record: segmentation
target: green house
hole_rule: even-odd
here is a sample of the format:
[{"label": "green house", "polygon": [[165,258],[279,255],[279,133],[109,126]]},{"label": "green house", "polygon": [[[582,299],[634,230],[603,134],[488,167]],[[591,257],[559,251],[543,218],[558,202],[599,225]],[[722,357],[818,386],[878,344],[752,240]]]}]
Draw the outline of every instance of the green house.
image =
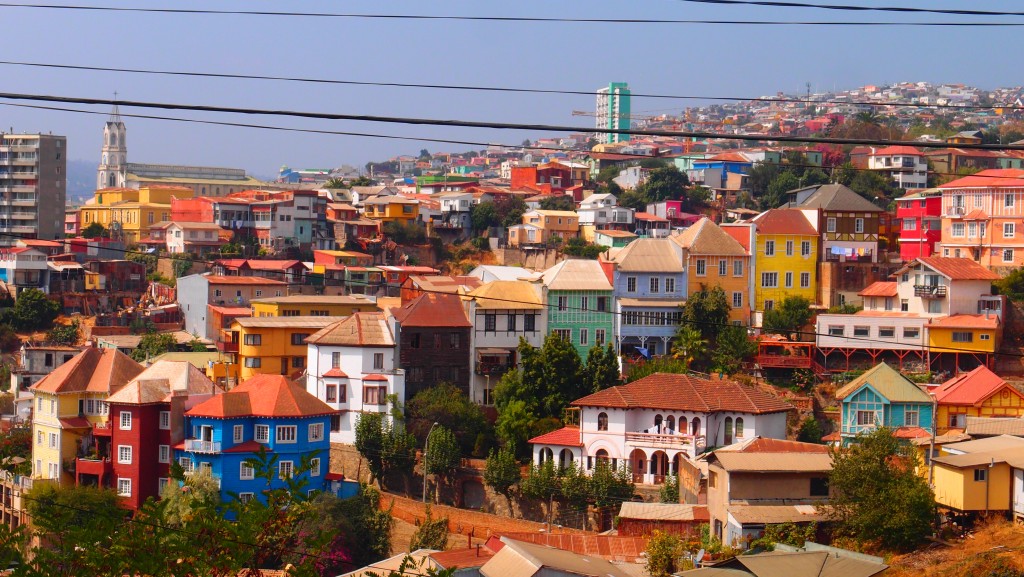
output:
[{"label": "green house", "polygon": [[614,343],[614,321],[613,288],[603,269],[597,261],[572,259],[563,261],[543,273],[541,280],[545,288],[548,311],[548,331],[562,336],[571,342],[584,360],[592,346],[602,346],[610,342]]}]

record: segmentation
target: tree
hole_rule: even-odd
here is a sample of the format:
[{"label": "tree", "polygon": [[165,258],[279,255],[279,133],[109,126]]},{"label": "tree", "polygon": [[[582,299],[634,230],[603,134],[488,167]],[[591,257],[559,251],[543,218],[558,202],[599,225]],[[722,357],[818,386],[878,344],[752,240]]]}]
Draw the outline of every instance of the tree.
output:
[{"label": "tree", "polygon": [[761,198],[761,209],[765,210],[779,207],[785,204],[788,199],[788,192],[796,189],[800,187],[800,182],[797,176],[788,170],[782,172],[768,184],[766,193]]},{"label": "tree", "polygon": [[[461,454],[459,445],[453,433],[448,429],[442,426],[438,426],[429,434],[424,450],[425,471],[424,475],[430,474],[434,475],[445,485],[450,485],[461,462]],[[440,502],[440,490],[438,486],[435,490],[435,502]]]},{"label": "tree", "polygon": [[470,220],[474,231],[481,233],[486,231],[491,227],[501,226],[501,216],[497,211],[495,203],[491,201],[484,201],[470,206]]},{"label": "tree", "polygon": [[1019,268],[1015,268],[1002,278],[993,282],[999,294],[1007,296],[1009,300],[1018,302],[1024,300],[1024,269]]},{"label": "tree", "polygon": [[172,265],[174,278],[180,278],[188,274],[192,270],[193,262],[192,257],[188,255],[176,255],[172,257]]},{"label": "tree", "polygon": [[652,169],[646,180],[637,190],[650,202],[659,202],[665,200],[683,198],[690,183],[686,175],[674,167],[665,167]]},{"label": "tree", "polygon": [[682,540],[676,535],[656,530],[651,535],[645,550],[646,562],[645,567],[648,575],[652,577],[668,577],[685,568],[681,562],[684,551]]},{"label": "tree", "polygon": [[612,344],[608,343],[605,347],[594,346],[589,350],[584,372],[586,376],[588,387],[593,393],[616,385],[621,384],[621,374],[618,362],[618,357]]},{"label": "tree", "polygon": [[595,260],[603,253],[609,249],[604,246],[590,243],[581,237],[573,237],[568,239],[562,249],[562,253],[568,256],[580,257],[586,259]]},{"label": "tree", "polygon": [[664,483],[662,484],[659,495],[660,502],[665,503],[680,503],[679,484],[678,476],[670,475],[665,477]]},{"label": "tree", "polygon": [[833,467],[828,479],[834,495],[824,507],[828,516],[837,523],[838,533],[863,542],[876,541],[886,548],[906,550],[920,543],[929,535],[937,511],[933,493],[926,480],[915,472],[917,456],[908,446],[896,438],[890,429],[882,427],[857,436],[849,447],[831,450]]},{"label": "tree", "polygon": [[574,211],[576,207],[572,196],[568,195],[558,195],[556,196],[549,196],[540,200],[540,209],[545,210]]},{"label": "tree", "polygon": [[797,440],[801,442],[821,444],[823,436],[821,426],[814,416],[807,416],[801,423],[797,436]]},{"label": "tree", "polygon": [[60,304],[50,298],[39,289],[30,288],[21,292],[18,296],[12,311],[12,321],[16,329],[31,331],[50,327],[60,313]]},{"label": "tree", "polygon": [[437,519],[433,518],[429,503],[425,509],[425,517],[423,521],[414,533],[410,541],[409,550],[414,551],[421,549],[427,549],[443,551],[447,548],[448,536],[448,518],[444,517]]},{"label": "tree", "polygon": [[572,343],[556,333],[551,333],[545,337],[538,360],[541,364],[543,382],[547,387],[535,386],[538,390],[546,388],[545,394],[541,399],[541,416],[561,417],[562,410],[572,401],[584,396],[590,392],[584,383],[582,363],[578,353]]},{"label": "tree", "polygon": [[0,433],[0,470],[5,471],[13,475],[31,475],[32,439],[31,427],[18,426],[10,429],[4,433]]},{"label": "tree", "polygon": [[166,333],[149,332],[142,337],[137,347],[130,354],[131,358],[137,362],[142,362],[170,351],[176,347],[177,343],[173,335]]},{"label": "tree", "polygon": [[81,236],[85,238],[94,239],[92,238],[108,237],[108,231],[103,225],[97,222],[93,222],[81,230]]},{"label": "tree", "polygon": [[81,337],[81,333],[78,320],[73,320],[68,324],[58,324],[53,326],[47,334],[46,339],[49,343],[69,346],[73,346],[77,345]]},{"label": "tree", "polygon": [[383,232],[389,239],[399,244],[406,245],[416,245],[423,244],[426,240],[426,233],[424,228],[417,223],[394,220],[394,221],[385,222],[383,226]]},{"label": "tree", "polygon": [[749,549],[764,549],[769,551],[774,550],[776,544],[782,544],[802,548],[806,541],[814,541],[817,531],[817,522],[802,524],[789,522],[775,524],[767,524],[764,529],[763,535],[750,543]]},{"label": "tree", "polygon": [[669,357],[662,356],[636,363],[629,366],[627,378],[627,382],[631,382],[655,373],[665,373],[678,374],[687,373],[688,367],[682,361]]},{"label": "tree", "polygon": [[648,200],[646,196],[641,192],[637,190],[627,190],[616,195],[617,199],[618,205],[626,208],[630,208],[640,212],[646,211]]},{"label": "tree", "polygon": [[486,460],[486,464],[483,476],[485,483],[495,491],[505,497],[511,514],[511,489],[521,481],[521,474],[519,464],[511,447],[507,446],[496,450],[492,449]]},{"label": "tree", "polygon": [[220,500],[220,489],[217,481],[209,470],[201,468],[198,472],[187,477],[183,476],[184,470],[179,473],[183,483],[168,483],[161,489],[161,500],[164,505],[164,518],[171,526],[180,527],[187,525],[193,518],[197,511],[203,508],[219,506]]},{"label": "tree", "polygon": [[428,160],[432,157],[431,156],[430,152],[426,149],[421,149],[419,153],[418,158],[422,160]]},{"label": "tree", "polygon": [[324,188],[329,189],[348,189],[349,187],[345,181],[341,178],[330,178],[323,184]]},{"label": "tree", "polygon": [[519,195],[510,194],[495,199],[494,204],[496,213],[501,216],[501,226],[505,228],[521,223],[523,214],[528,210],[525,200]]},{"label": "tree", "polygon": [[435,386],[427,388],[417,393],[406,405],[408,417],[408,428],[421,445],[425,439],[426,435],[433,423],[437,423],[453,433],[464,454],[470,454],[474,449],[478,436],[487,430],[487,420],[480,405],[473,403],[461,389],[447,382],[442,382]]},{"label": "tree", "polygon": [[731,326],[723,329],[718,336],[716,344],[712,352],[712,369],[728,374],[733,374],[740,369],[744,360],[755,355],[758,347],[756,342],[750,339],[746,328],[738,326]]},{"label": "tree", "polygon": [[594,505],[598,507],[607,507],[613,505],[618,505],[633,498],[635,491],[635,487],[630,470],[625,465],[614,468],[604,460],[598,459],[590,477],[589,492]]},{"label": "tree", "polygon": [[508,402],[504,409],[500,410],[495,425],[497,437],[503,442],[504,446],[514,451],[517,455],[525,453],[526,443],[529,437],[530,427],[534,420],[532,412],[528,410],[524,401],[516,399]]},{"label": "tree", "polygon": [[696,328],[709,343],[714,343],[720,331],[728,324],[731,307],[729,300],[722,288],[716,285],[710,289],[704,286],[698,291],[689,297],[681,313],[681,325]]},{"label": "tree", "polygon": [[672,357],[682,363],[685,368],[689,369],[694,363],[703,359],[707,352],[708,341],[704,339],[700,331],[693,327],[684,325],[680,327],[675,336],[672,347]]},{"label": "tree", "polygon": [[798,340],[799,335],[798,331],[809,322],[813,313],[810,308],[811,302],[806,297],[790,295],[784,298],[778,306],[770,310],[764,311],[762,325],[764,332],[779,334],[793,340]]}]

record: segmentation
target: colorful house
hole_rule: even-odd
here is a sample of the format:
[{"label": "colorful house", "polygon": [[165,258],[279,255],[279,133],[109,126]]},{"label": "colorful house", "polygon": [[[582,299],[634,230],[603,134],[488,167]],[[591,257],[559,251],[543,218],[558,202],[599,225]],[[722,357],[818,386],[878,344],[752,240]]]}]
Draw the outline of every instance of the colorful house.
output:
[{"label": "colorful house", "polygon": [[[310,493],[332,489],[328,480],[330,443],[328,433],[332,418],[337,411],[307,392],[304,388],[280,375],[258,375],[226,393],[217,395],[185,411],[184,426],[185,440],[175,446],[175,458],[188,475],[206,469],[219,483],[222,501],[262,499],[264,490],[286,488],[286,479],[298,477]],[[273,474],[270,480],[257,476],[252,462],[261,451],[266,451]]]},{"label": "colorful house", "polygon": [[171,205],[173,199],[191,199],[194,194],[192,188],[169,186],[144,186],[138,189],[128,188],[109,188],[96,190],[92,203],[84,205],[80,210],[80,225],[83,229],[94,223],[100,224],[130,244],[150,236],[150,228],[153,224],[170,221]]},{"label": "colorful house", "polygon": [[525,213],[522,217],[522,223],[508,228],[509,236],[508,241],[510,246],[518,246],[544,244],[553,238],[560,238],[563,242],[567,239],[577,237],[579,233],[579,215],[573,211],[532,210]]},{"label": "colorful house", "polygon": [[899,239],[900,255],[905,262],[920,257],[928,257],[935,253],[937,244],[942,240],[942,198],[940,189],[928,189],[907,194],[897,200],[896,220],[900,225]]},{"label": "colorful house", "polygon": [[556,334],[573,344],[581,358],[586,359],[590,349],[595,346],[603,347],[614,339],[613,288],[599,263],[593,260],[565,260],[545,271],[540,279],[545,288],[548,312],[548,332]]},{"label": "colorful house", "polygon": [[824,438],[829,441],[847,443],[859,434],[869,432],[879,427],[892,428],[898,438],[911,439],[931,436],[933,424],[933,401],[929,394],[916,384],[885,363],[880,363],[838,390],[835,395],[841,404],[841,428],[839,432]]},{"label": "colorful house", "polygon": [[391,309],[393,322],[392,330],[399,342],[399,364],[406,372],[406,396],[411,399],[417,392],[442,382],[451,383],[468,394],[470,389],[471,369],[470,357],[472,324],[467,315],[460,297],[453,294],[441,294],[431,292],[422,294],[400,307]]},{"label": "colorful house", "polygon": [[419,218],[419,201],[397,195],[393,196],[381,196],[368,199],[363,202],[364,217],[386,223],[396,221],[407,223],[414,223]]},{"label": "colorful house", "polygon": [[255,299],[251,301],[252,317],[285,317],[308,316],[328,316],[335,317],[348,316],[358,312],[363,312],[379,310],[374,300],[360,295],[347,296],[309,295],[292,295],[286,296]]},{"label": "colorful house", "polygon": [[683,262],[686,273],[684,299],[696,293],[716,286],[722,288],[730,302],[731,308],[729,318],[731,323],[745,326],[749,325],[751,308],[750,265],[751,258],[747,249],[738,241],[709,219],[703,218],[680,234],[669,237],[683,249]]},{"label": "colorful house", "polygon": [[1010,516],[1014,521],[1024,521],[1024,438],[1002,435],[993,437],[943,445],[941,455],[932,459],[932,473],[936,502],[940,508],[954,514],[986,514],[994,512]]},{"label": "colorful house", "polygon": [[789,209],[773,209],[754,217],[756,246],[754,253],[755,281],[755,310],[760,311],[770,310],[788,296],[804,297],[813,305],[817,300],[817,273],[818,251],[817,232],[801,211]]},{"label": "colorful house", "polygon": [[880,218],[884,210],[842,184],[822,184],[798,189],[788,192],[791,198],[789,207],[802,211],[820,235],[818,251],[823,261],[859,261],[878,262]]},{"label": "colorful house", "polygon": [[33,446],[33,477],[38,478],[56,479],[63,483],[73,484],[74,480],[74,465],[78,456],[86,456],[90,448],[82,442],[89,436],[110,436],[108,396],[119,389],[143,371],[143,367],[116,349],[104,349],[88,348],[58,367],[30,388],[34,396],[34,406],[32,426]]},{"label": "colorful house", "polygon": [[971,371],[957,376],[930,391],[937,403],[937,434],[943,435],[952,430],[964,431],[968,417],[1002,418],[1011,417],[1024,417],[1024,394],[993,372],[987,366],[980,366]]},{"label": "colorful house", "polygon": [[943,256],[961,256],[974,260],[987,268],[1000,272],[1008,272],[1024,264],[1024,198],[1020,185],[1024,170],[1016,169],[997,169],[983,171],[942,185],[942,238],[941,247]]}]

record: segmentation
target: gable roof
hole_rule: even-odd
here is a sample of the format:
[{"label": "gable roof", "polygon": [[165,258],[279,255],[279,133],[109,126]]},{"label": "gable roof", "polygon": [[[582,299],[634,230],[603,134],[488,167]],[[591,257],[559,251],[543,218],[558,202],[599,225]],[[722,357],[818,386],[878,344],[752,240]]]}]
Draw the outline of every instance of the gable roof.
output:
[{"label": "gable roof", "polygon": [[729,380],[711,380],[683,374],[656,373],[628,384],[608,388],[572,402],[572,406],[587,406],[631,409],[641,408],[703,412],[705,413],[727,411],[755,414],[763,414],[793,410],[793,406],[783,400],[751,387]]},{"label": "gable roof", "polygon": [[899,274],[903,271],[911,269],[919,262],[952,280],[996,280],[1001,277],[973,260],[966,258],[961,258],[933,256],[929,257],[920,257],[909,263],[893,275]]},{"label": "gable roof", "polygon": [[392,347],[396,344],[385,316],[383,312],[374,311],[372,312],[357,312],[318,331],[306,338],[306,343],[324,346],[386,347]]},{"label": "gable roof", "polygon": [[473,327],[462,305],[461,298],[450,294],[424,293],[398,309],[392,309],[392,314],[403,326],[412,327]]},{"label": "gable roof", "polygon": [[788,440],[758,437],[749,439],[718,448],[713,452],[770,453],[827,453],[829,448],[825,445]]},{"label": "gable roof", "polygon": [[578,447],[582,445],[580,430],[577,426],[568,426],[537,436],[528,440],[528,443],[535,444]]},{"label": "gable roof", "polygon": [[708,218],[704,217],[681,233],[670,237],[675,242],[692,254],[707,255],[742,256],[746,256],[747,252],[740,243]]},{"label": "gable roof", "polygon": [[544,306],[540,296],[532,283],[525,281],[513,281],[497,280],[486,283],[470,292],[469,296],[474,298],[477,308],[482,309],[513,310],[542,310]]},{"label": "gable roof", "polygon": [[660,272],[683,273],[682,257],[679,246],[666,238],[642,238],[633,241],[615,253],[611,260],[618,264],[618,270],[625,272]]},{"label": "gable roof", "polygon": [[802,211],[791,209],[770,209],[751,219],[757,226],[758,233],[772,235],[779,234],[813,236],[817,236],[817,232],[808,220]]},{"label": "gable roof", "polygon": [[793,195],[803,191],[814,190],[802,203],[795,204],[794,208],[807,209],[818,209],[830,211],[875,212],[884,212],[882,209],[846,186],[839,184],[823,184],[789,191],[788,194]]},{"label": "gable roof", "polygon": [[860,296],[875,297],[896,297],[898,294],[897,282],[893,281],[876,281],[856,294]]},{"label": "gable roof", "polygon": [[582,290],[609,291],[614,290],[597,260],[577,259],[567,259],[548,269],[542,275],[542,282],[551,290]]},{"label": "gable roof", "polygon": [[249,379],[229,392],[217,395],[195,406],[185,413],[190,416],[221,418],[231,418],[255,416],[266,417],[307,417],[334,414],[335,410],[308,392],[304,388],[281,375],[260,374]]},{"label": "gable roof", "polygon": [[885,363],[877,365],[838,390],[836,394],[836,399],[845,399],[867,384],[890,402],[932,403],[931,397],[915,384],[900,373]]},{"label": "gable roof", "polygon": [[115,348],[88,348],[55,369],[31,387],[33,391],[58,394],[87,392],[109,394],[115,392],[143,371],[143,366]]},{"label": "gable roof", "polygon": [[214,394],[223,392],[222,388],[211,381],[203,371],[187,361],[160,360],[149,366],[118,391],[108,397],[107,402],[111,404],[149,404],[169,402],[171,395],[176,392],[188,394]]},{"label": "gable roof", "polygon": [[773,453],[765,452],[753,453],[722,451],[708,457],[708,461],[716,460],[724,470],[731,472],[823,472],[832,470],[832,457],[826,452],[787,452]]}]

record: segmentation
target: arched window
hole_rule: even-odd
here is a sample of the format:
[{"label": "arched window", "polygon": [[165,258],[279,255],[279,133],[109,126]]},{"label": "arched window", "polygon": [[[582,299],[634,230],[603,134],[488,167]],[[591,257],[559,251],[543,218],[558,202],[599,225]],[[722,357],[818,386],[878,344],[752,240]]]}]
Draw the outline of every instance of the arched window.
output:
[{"label": "arched window", "polygon": [[595,457],[599,462],[604,461],[602,462],[607,462],[609,458],[608,453],[605,449],[601,449],[596,452]]},{"label": "arched window", "polygon": [[107,163],[108,165],[108,156],[107,154],[103,154],[102,160],[102,164],[106,165]]},{"label": "arched window", "polygon": [[691,435],[696,436],[700,434],[701,424],[700,419],[695,417],[692,422],[691,429]]},{"label": "arched window", "polygon": [[675,433],[675,416],[668,416],[666,420],[666,428],[669,430],[665,432]]},{"label": "arched window", "polygon": [[744,435],[744,425],[743,418],[737,417],[735,423],[735,436],[738,438],[742,438]]},{"label": "arched window", "polygon": [[553,452],[551,448],[543,448],[540,453],[539,458],[539,464],[542,464],[546,461],[553,461]]},{"label": "arched window", "polygon": [[113,172],[109,174],[109,179],[108,186],[113,188],[116,184],[116,177],[114,173]]},{"label": "arched window", "polygon": [[661,426],[663,421],[663,417],[660,414],[655,416],[654,423],[656,432],[661,432]]},{"label": "arched window", "polygon": [[733,432],[733,421],[732,417],[726,417],[724,427],[724,443],[728,445],[732,444]]},{"label": "arched window", "polygon": [[110,138],[110,145],[112,146],[116,146],[118,141],[117,136],[115,133],[111,133]]},{"label": "arched window", "polygon": [[603,412],[598,414],[598,431],[608,431],[608,414]]}]

